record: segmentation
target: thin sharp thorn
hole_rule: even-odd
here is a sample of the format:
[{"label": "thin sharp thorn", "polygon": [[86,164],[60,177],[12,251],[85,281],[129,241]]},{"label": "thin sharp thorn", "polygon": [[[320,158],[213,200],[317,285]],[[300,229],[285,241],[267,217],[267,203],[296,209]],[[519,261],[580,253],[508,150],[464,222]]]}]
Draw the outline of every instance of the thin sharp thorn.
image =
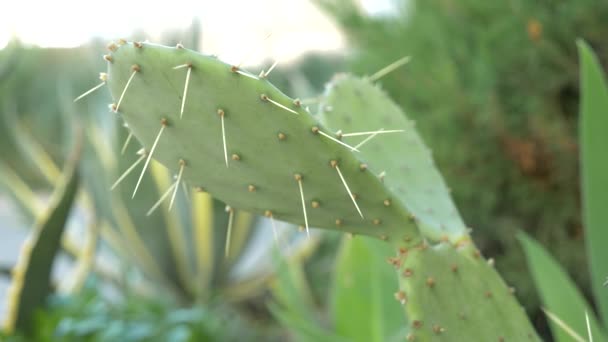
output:
[{"label": "thin sharp thorn", "polygon": [[224,115],[222,115],[220,116],[221,120],[222,136],[222,137],[224,153],[226,167],[229,167],[228,156],[226,139],[225,128],[224,119]]},{"label": "thin sharp thorn", "polygon": [[387,133],[397,133],[406,131],[404,130],[385,130],[381,128],[380,130],[376,131],[359,132],[351,133],[343,133],[342,136],[345,137],[359,136],[366,135],[386,134]]},{"label": "thin sharp thorn", "polygon": [[406,56],[394,62],[378,71],[368,78],[372,83],[402,66],[406,64],[411,60],[411,56]]},{"label": "thin sharp thorn", "polygon": [[138,71],[134,69],[126,84],[122,92],[118,102],[115,109],[115,113],[119,111],[119,108],[123,100],[127,90],[135,75]]},{"label": "thin sharp thorn", "polygon": [[130,174],[141,162],[146,157],[145,154],[142,154],[135,162],[135,163],[130,166],[115,182],[111,187],[111,190],[114,190],[124,178]]},{"label": "thin sharp thorn", "polygon": [[133,134],[134,133],[130,132],[126,139],[124,144],[123,145],[121,149],[121,155],[125,155],[124,154],[133,136]]},{"label": "thin sharp thorn", "polygon": [[[380,132],[376,132],[376,133],[370,135],[358,144],[354,147],[356,148],[359,148],[372,139]],[[382,131],[383,129],[379,130]]]},{"label": "thin sharp thorn", "polygon": [[305,222],[305,226],[307,235],[307,238],[310,238],[309,230],[309,226],[307,217],[307,213],[306,208],[304,196],[302,181],[303,180],[299,179],[298,182],[300,194],[302,205],[304,218]]},{"label": "thin sharp thorn", "polygon": [[132,198],[134,198],[137,192],[139,186],[147,168],[160,137],[166,125],[162,124],[159,132],[154,142],[150,151],[147,156],[146,161],[143,168],[133,193]]},{"label": "thin sharp thorn", "polygon": [[192,67],[190,66],[188,66],[185,83],[180,112],[180,120],[183,116],[184,108],[185,107],[186,99],[188,88],[190,78]]},{"label": "thin sharp thorn", "polygon": [[278,61],[275,61],[272,65],[268,70],[269,71],[262,71],[260,78],[266,78],[270,73],[276,66],[278,63]]},{"label": "thin sharp thorn", "polygon": [[90,94],[100,88],[106,84],[106,82],[103,82],[101,83],[87,91],[73,100],[73,102],[76,102]]},{"label": "thin sharp thorn", "polygon": [[339,176],[349,195],[361,218],[365,218],[364,217],[356,201],[347,184],[340,170],[338,165],[335,165],[335,168]]},{"label": "thin sharp thorn", "polygon": [[353,147],[331,136],[324,132],[319,130],[318,133],[327,138],[354,151],[358,152],[360,151],[356,148],[358,147]]},{"label": "thin sharp thorn", "polygon": [[265,72],[265,76],[268,76],[273,70],[277,65],[278,64],[278,60],[276,61],[275,61],[271,67],[270,67],[268,71]]},{"label": "thin sharp thorn", "polygon": [[589,342],[593,342],[593,337],[592,335],[590,321],[589,316],[587,311],[585,311],[585,315],[587,331],[588,335]]},{"label": "thin sharp thorn", "polygon": [[171,198],[169,206],[169,211],[171,210],[175,200],[179,187],[179,186],[182,176],[185,164],[184,163],[180,163],[180,168],[177,179],[176,180],[172,197]]},{"label": "thin sharp thorn", "polygon": [[228,211],[229,212],[228,223],[226,239],[225,246],[225,257],[228,258],[230,251],[230,245],[232,232],[234,215],[234,210],[231,208],[229,208]]},{"label": "thin sharp thorn", "polygon": [[174,188],[176,188],[177,184],[176,182],[174,183],[173,183],[161,197],[151,208],[146,214],[146,216],[150,216],[158,207],[171,193]]},{"label": "thin sharp thorn", "polygon": [[237,70],[236,73],[237,73],[244,76],[257,80],[259,80],[259,78],[255,76],[248,73],[244,72],[240,70]]},{"label": "thin sharp thorn", "polygon": [[190,68],[191,66],[191,64],[187,63],[185,64],[184,64],[173,67],[174,70],[185,68]]},{"label": "thin sharp thorn", "polygon": [[299,113],[295,111],[294,110],[289,108],[282,104],[267,97],[266,100],[273,104],[274,105],[280,108],[288,111],[294,114],[299,115]]},{"label": "thin sharp thorn", "polygon": [[547,317],[555,323],[577,342],[585,342],[585,339],[583,338],[569,326],[557,316],[551,312],[544,308],[540,308],[547,316]]}]

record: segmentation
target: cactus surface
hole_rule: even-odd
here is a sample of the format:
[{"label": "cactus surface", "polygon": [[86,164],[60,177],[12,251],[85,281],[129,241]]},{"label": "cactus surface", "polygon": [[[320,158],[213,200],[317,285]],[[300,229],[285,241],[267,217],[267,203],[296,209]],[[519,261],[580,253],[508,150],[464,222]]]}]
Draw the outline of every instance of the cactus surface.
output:
[{"label": "cactus surface", "polygon": [[307,226],[339,230],[379,237],[398,236],[413,238],[417,236],[414,223],[408,220],[408,213],[399,206],[385,205],[394,197],[348,147],[335,140],[335,134],[323,127],[299,102],[283,94],[263,78],[256,77],[211,56],[205,56],[181,47],[172,48],[140,43],[129,43],[116,48],[109,57],[108,85],[116,102],[113,106],[153,157],[177,173],[183,167],[183,177],[190,185],[204,189],[233,207],[263,215],[271,213],[275,218]]},{"label": "cactus surface", "polygon": [[422,245],[409,250],[403,249],[398,257],[397,269],[399,273],[400,290],[394,296],[404,304],[410,323],[410,333],[407,340],[420,341],[538,341],[539,340],[523,309],[514,298],[513,290],[506,285],[493,267],[492,261],[486,262],[472,244],[460,248],[448,243],[441,243],[433,246]]},{"label": "cactus surface", "polygon": [[[368,161],[374,172],[383,174],[383,180],[387,187],[396,195],[394,200],[400,202],[418,220],[418,226],[427,238],[438,241],[445,236],[454,241],[467,236],[465,226],[450,197],[448,189],[434,164],[430,151],[424,144],[414,127],[414,122],[409,120],[381,89],[366,80],[347,75],[339,75],[329,85],[323,101],[320,106],[321,121],[331,128],[342,130],[346,136],[351,132],[372,131],[380,132],[360,148],[362,156]],[[358,139],[360,144],[365,137],[346,137],[342,139]],[[383,135],[382,128],[387,132],[394,130],[402,131]]]},{"label": "cactus surface", "polygon": [[463,341],[468,340],[491,341],[536,341],[537,337],[524,312],[509,289],[492,266],[493,261],[486,262],[472,242],[468,232],[453,203],[443,179],[435,167],[429,151],[403,112],[378,87],[368,80],[342,74],[329,85],[320,108],[323,122],[330,127],[350,132],[363,130],[400,129],[405,131],[392,134],[378,135],[361,147],[361,153],[378,172],[385,171],[384,183],[397,195],[398,203],[414,214],[420,230],[426,241],[413,248],[396,239],[389,240],[397,251],[396,256],[388,260],[398,271],[400,287],[394,298],[404,305],[410,326],[409,340],[420,341]]}]

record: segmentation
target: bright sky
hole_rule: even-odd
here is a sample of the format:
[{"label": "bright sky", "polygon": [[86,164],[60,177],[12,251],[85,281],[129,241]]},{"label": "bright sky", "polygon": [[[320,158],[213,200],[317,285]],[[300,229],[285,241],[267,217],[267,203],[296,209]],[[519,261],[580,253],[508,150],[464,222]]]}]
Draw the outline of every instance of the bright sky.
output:
[{"label": "bright sky", "polygon": [[127,36],[135,30],[146,30],[149,41],[157,41],[161,33],[167,29],[184,30],[190,25],[193,17],[198,16],[201,20],[203,35],[202,50],[207,53],[220,55],[226,62],[239,63],[247,56],[247,63],[256,63],[265,58],[275,58],[282,62],[292,59],[307,50],[340,50],[344,45],[344,40],[333,23],[320,12],[310,1],[304,0],[176,0],[164,2],[162,6],[150,6],[151,1],[104,0],[100,1],[55,0],[51,1],[20,0],[11,2],[0,13],[0,49],[14,36],[18,36],[25,43],[48,47],[73,47],[85,43],[92,37],[101,37],[109,41]]},{"label": "bright sky", "polygon": [[[157,42],[162,32],[168,30],[186,30],[194,17],[200,17],[202,26],[202,52],[221,56],[224,61],[237,64],[246,58],[245,64],[256,64],[265,59],[275,59],[284,63],[306,51],[338,51],[344,47],[345,42],[335,25],[309,0],[175,0],[164,2],[162,6],[150,6],[153,1],[111,0],[94,1],[78,0],[21,0],[8,2],[0,13],[0,50],[14,35],[25,43],[48,47],[73,47],[85,43],[92,37],[100,37],[109,41],[128,36],[135,30],[143,30],[148,33],[148,41]],[[363,10],[371,14],[385,14],[394,9],[394,0],[357,0]]]}]

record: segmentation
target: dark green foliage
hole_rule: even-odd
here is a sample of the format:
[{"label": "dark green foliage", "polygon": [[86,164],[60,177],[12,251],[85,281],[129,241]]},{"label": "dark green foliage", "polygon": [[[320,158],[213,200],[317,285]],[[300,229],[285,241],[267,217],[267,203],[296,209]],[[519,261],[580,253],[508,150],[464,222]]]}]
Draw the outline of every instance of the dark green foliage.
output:
[{"label": "dark green foliage", "polygon": [[340,22],[357,54],[353,61],[354,69],[361,72],[378,69],[390,61],[409,54],[413,59],[403,72],[390,75],[382,80],[384,88],[416,121],[421,134],[432,150],[466,222],[475,229],[473,234],[483,250],[497,258],[497,267],[523,298],[526,306],[534,308],[537,304],[528,276],[521,269],[524,259],[514,237],[517,229],[525,229],[551,249],[579,283],[588,286],[587,273],[575,271],[585,265],[585,255],[581,252],[583,235],[578,201],[577,130],[578,73],[575,38],[585,37],[598,53],[600,61],[607,61],[607,48],[604,38],[607,32],[608,2],[592,0],[570,1],[493,1],[473,0],[451,1],[427,0],[397,1],[400,12],[392,16],[370,18],[358,11],[351,1],[317,0]]}]

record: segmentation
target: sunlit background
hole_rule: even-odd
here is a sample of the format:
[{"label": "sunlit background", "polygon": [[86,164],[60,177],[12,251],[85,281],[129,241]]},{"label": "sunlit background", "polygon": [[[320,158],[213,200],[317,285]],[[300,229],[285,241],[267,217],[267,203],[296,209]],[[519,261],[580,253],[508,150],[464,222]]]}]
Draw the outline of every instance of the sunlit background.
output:
[{"label": "sunlit background", "polygon": [[[91,38],[100,38],[109,41],[141,32],[142,40],[157,41],[168,31],[186,31],[191,25],[194,18],[201,22],[201,47],[204,52],[217,55],[231,63],[241,63],[245,58],[245,64],[256,65],[262,61],[271,59],[286,63],[308,51],[342,51],[345,46],[344,38],[334,23],[308,0],[265,0],[251,1],[241,0],[207,1],[179,0],[160,6],[144,1],[132,1],[110,0],[95,4],[78,0],[36,1],[27,0],[12,3],[10,9],[0,12],[0,48],[4,47],[14,37],[25,43],[45,47],[75,47],[88,42]],[[391,0],[363,0],[358,2],[363,10],[375,15],[389,14],[393,8]]]}]

